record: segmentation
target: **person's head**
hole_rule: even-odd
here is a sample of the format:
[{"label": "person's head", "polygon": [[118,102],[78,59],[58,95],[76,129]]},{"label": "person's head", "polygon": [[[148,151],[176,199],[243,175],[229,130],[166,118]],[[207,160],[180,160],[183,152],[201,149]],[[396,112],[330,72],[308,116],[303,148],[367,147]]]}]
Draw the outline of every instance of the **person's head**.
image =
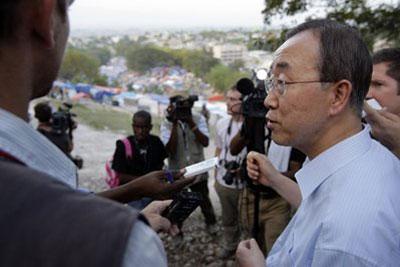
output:
[{"label": "person's head", "polygon": [[239,115],[241,111],[241,100],[242,94],[237,90],[236,85],[234,85],[227,91],[226,95],[227,113],[230,115]]},{"label": "person's head", "polygon": [[400,48],[390,48],[377,51],[373,56],[373,70],[371,83],[367,97],[376,99],[379,104],[383,107],[386,107],[388,111],[400,115]]},{"label": "person's head", "polygon": [[271,90],[264,104],[271,109],[267,112],[268,126],[272,131],[272,137],[278,144],[295,146],[306,152],[308,146],[317,146],[324,147],[329,143],[327,139],[334,139],[332,129],[336,131],[350,125],[361,127],[360,120],[363,102],[368,90],[372,69],[371,59],[367,47],[357,31],[350,27],[331,20],[314,20],[303,23],[289,32],[286,40],[275,53],[274,60],[271,67],[272,84],[268,83]]},{"label": "person's head", "polygon": [[[0,3],[0,48],[2,52],[0,55],[0,64],[6,65],[12,76],[21,76],[13,78],[23,80],[22,86],[24,90],[29,91],[24,93],[31,99],[47,94],[51,87],[53,82],[57,76],[65,48],[69,32],[68,7],[74,0],[2,0]],[[19,88],[12,88],[17,92]]]},{"label": "person's head", "polygon": [[140,142],[147,140],[148,137],[152,128],[152,121],[151,115],[148,111],[140,110],[133,115],[132,124],[134,135],[136,139]]},{"label": "person's head", "polygon": [[37,104],[36,104],[34,108],[35,115],[35,119],[36,117],[40,123],[49,123],[51,119],[52,114],[52,110],[50,106],[47,102],[42,102]]}]

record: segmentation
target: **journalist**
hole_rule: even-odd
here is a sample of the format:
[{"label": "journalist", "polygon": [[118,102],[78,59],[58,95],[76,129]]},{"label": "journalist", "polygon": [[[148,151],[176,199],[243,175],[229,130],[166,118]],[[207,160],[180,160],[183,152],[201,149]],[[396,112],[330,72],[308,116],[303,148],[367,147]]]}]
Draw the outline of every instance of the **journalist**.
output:
[{"label": "journalist", "polygon": [[[73,0],[41,0],[37,1],[25,0],[2,0],[0,4],[0,90],[0,170],[2,174],[0,180],[0,266],[167,266],[166,256],[162,244],[155,231],[175,231],[168,220],[159,215],[169,205],[168,201],[154,203],[148,206],[141,214],[115,202],[76,190],[77,174],[76,166],[57,148],[27,123],[29,100],[47,95],[58,72],[62,59],[69,32],[68,10]],[[99,194],[113,199],[129,201],[144,195],[161,197],[176,191],[193,181],[189,178],[169,185],[164,174],[160,171],[151,173],[122,186]]]},{"label": "journalist", "polygon": [[[170,104],[167,109],[167,116],[161,125],[161,139],[165,145],[168,155],[169,168],[173,170],[185,168],[186,166],[200,162],[204,160],[204,148],[208,146],[209,142],[209,133],[205,118],[200,114],[192,112],[194,102],[197,100],[197,96],[190,96],[185,98],[181,95],[170,97]],[[216,220],[213,208],[209,196],[209,192],[207,182],[208,174],[204,173],[196,177],[197,182],[189,188],[193,191],[198,192],[202,195],[203,200],[200,206],[202,212],[204,216],[207,230],[212,234],[216,234]]]},{"label": "journalist", "polygon": [[267,115],[268,127],[272,132],[272,137],[275,142],[282,145],[291,145],[303,151],[308,157],[302,169],[296,173],[297,185],[276,170],[266,156],[253,152],[249,153],[247,159],[249,176],[259,183],[270,186],[299,207],[295,215],[272,249],[265,262],[256,243],[252,239],[239,244],[236,255],[239,266],[324,266],[396,266],[400,260],[400,250],[399,245],[400,207],[394,203],[400,203],[400,198],[397,190],[400,186],[400,162],[392,153],[379,143],[371,138],[368,128],[363,127],[361,120],[361,113],[370,82],[372,71],[372,63],[367,47],[355,29],[331,20],[312,20],[298,26],[288,33],[286,40],[275,53],[270,76],[265,86],[269,94],[264,103],[269,109]]},{"label": "journalist", "polygon": [[34,110],[35,114],[34,116],[38,119],[38,123],[37,130],[41,133],[60,149],[66,155],[70,158],[70,154],[73,149],[73,142],[69,137],[66,131],[59,131],[55,129],[52,123],[52,113],[53,115],[52,109],[48,102],[42,102],[35,105]]},{"label": "journalist", "polygon": [[240,167],[242,162],[246,156],[246,149],[243,149],[239,155],[233,156],[230,152],[229,146],[232,139],[241,129],[243,122],[243,117],[241,113],[241,100],[242,96],[235,86],[232,86],[226,94],[226,99],[227,111],[230,116],[219,120],[216,125],[215,154],[219,158],[219,163],[215,173],[215,188],[220,200],[222,211],[222,221],[223,231],[222,250],[219,256],[224,259],[231,257],[234,253],[240,238],[239,213],[238,205],[239,203],[239,194],[243,187],[243,183],[240,174]]}]

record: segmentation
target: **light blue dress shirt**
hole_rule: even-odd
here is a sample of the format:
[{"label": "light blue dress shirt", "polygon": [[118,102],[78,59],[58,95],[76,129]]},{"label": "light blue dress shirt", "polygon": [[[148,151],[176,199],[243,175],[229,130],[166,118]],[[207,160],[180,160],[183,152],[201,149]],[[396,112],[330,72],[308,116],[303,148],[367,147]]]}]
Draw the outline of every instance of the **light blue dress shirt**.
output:
[{"label": "light blue dress shirt", "polygon": [[274,245],[266,261],[268,267],[281,266],[400,266],[400,161],[388,150],[370,137],[368,129],[364,130],[335,145],[308,162],[295,175],[299,185],[303,200],[297,212],[285,230]]},{"label": "light blue dress shirt", "polygon": [[[45,137],[37,131],[30,125],[18,117],[5,110],[0,108],[0,150],[6,152],[25,164],[28,167],[44,173],[75,188],[77,184],[77,169],[70,159]],[[137,221],[133,226],[127,243],[126,250],[124,255],[122,267],[129,267],[140,266],[142,267],[167,266],[167,258],[161,241],[156,233],[148,226],[141,221]]]}]

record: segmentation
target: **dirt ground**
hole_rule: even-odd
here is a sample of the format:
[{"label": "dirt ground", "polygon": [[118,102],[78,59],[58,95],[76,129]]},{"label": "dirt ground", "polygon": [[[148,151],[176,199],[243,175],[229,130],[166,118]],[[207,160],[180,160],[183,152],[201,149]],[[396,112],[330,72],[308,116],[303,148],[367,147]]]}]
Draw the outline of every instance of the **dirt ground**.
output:
[{"label": "dirt ground", "polygon": [[[198,208],[185,222],[183,228],[184,236],[181,241],[166,235],[161,235],[168,258],[169,266],[183,267],[194,266],[234,266],[233,260],[225,261],[218,259],[217,255],[221,249],[219,242],[222,240],[220,220],[221,209],[219,200],[214,189],[214,180],[213,175],[210,171],[209,185],[210,197],[218,219],[218,231],[216,235],[211,235],[206,232],[201,212]],[[106,189],[107,186],[103,178],[105,174],[104,164],[112,156],[115,148],[115,142],[124,136],[111,132],[95,130],[80,123],[74,134],[74,140],[75,146],[73,154],[81,156],[84,160],[84,168],[79,171],[79,186],[89,189],[96,192]],[[213,139],[206,151],[206,158],[213,157],[215,148]]]}]

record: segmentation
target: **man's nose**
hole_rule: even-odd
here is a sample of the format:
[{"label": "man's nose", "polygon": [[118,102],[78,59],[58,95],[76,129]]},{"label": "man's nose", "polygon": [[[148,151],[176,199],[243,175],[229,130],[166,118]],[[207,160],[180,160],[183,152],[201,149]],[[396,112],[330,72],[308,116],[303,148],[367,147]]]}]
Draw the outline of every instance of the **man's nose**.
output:
[{"label": "man's nose", "polygon": [[267,96],[264,101],[264,106],[268,109],[276,109],[278,106],[278,98],[274,92],[272,90]]},{"label": "man's nose", "polygon": [[372,86],[370,86],[366,97],[367,100],[373,98],[374,98],[374,90]]}]

